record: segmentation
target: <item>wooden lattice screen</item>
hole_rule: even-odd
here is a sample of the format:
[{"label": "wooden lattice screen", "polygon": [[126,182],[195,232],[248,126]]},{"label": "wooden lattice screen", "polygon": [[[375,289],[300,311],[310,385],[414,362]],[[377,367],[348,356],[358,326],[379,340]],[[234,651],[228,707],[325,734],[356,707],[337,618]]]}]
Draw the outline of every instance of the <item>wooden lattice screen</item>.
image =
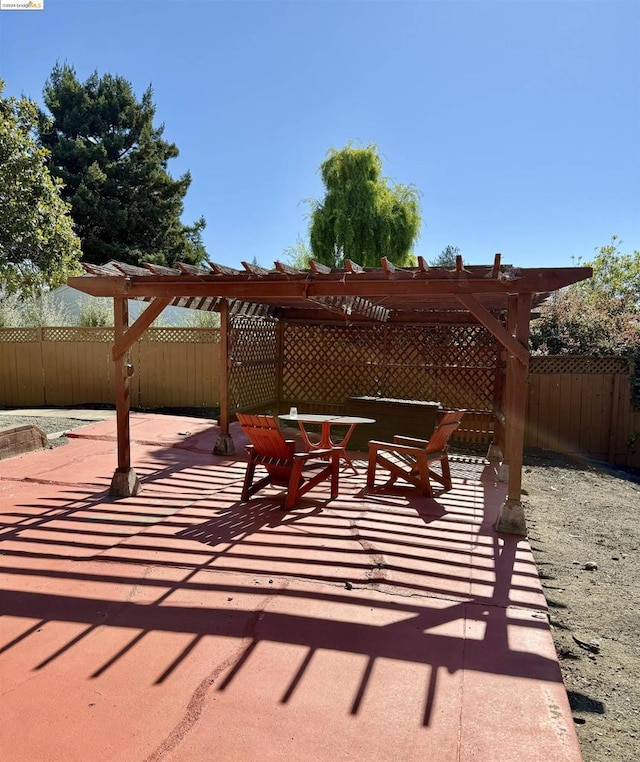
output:
[{"label": "wooden lattice screen", "polygon": [[237,317],[232,319],[229,340],[230,369],[229,378],[229,393],[231,412],[273,405],[277,402],[278,390],[278,367],[277,322],[269,320],[259,320]]},{"label": "wooden lattice screen", "polygon": [[307,409],[344,404],[348,397],[365,395],[407,399],[437,400],[447,407],[492,411],[494,404],[495,377],[499,353],[497,342],[487,330],[480,326],[462,325],[405,326],[389,325],[334,327],[287,325],[284,332],[282,376],[282,398],[285,404],[303,403]]},{"label": "wooden lattice screen", "polygon": [[629,360],[625,358],[607,356],[603,357],[587,356],[557,355],[553,356],[532,356],[530,360],[529,372],[536,374],[629,374]]},{"label": "wooden lattice screen", "polygon": [[97,342],[111,344],[113,341],[113,328],[109,327],[99,328],[90,327],[90,328],[67,326],[60,326],[56,327],[42,327],[41,340],[45,342],[71,342],[75,343],[84,342]]}]

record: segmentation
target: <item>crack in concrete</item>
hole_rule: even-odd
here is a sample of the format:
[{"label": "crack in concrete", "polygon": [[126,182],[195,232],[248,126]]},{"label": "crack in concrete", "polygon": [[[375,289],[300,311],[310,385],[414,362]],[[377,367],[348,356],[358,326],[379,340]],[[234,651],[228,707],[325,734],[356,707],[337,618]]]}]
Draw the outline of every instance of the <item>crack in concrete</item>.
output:
[{"label": "crack in concrete", "polygon": [[183,742],[190,731],[194,728],[201,718],[205,710],[209,693],[221,674],[229,670],[228,678],[244,660],[252,646],[256,641],[255,633],[258,625],[269,605],[276,596],[265,596],[256,608],[249,620],[243,637],[235,653],[214,668],[198,685],[192,693],[183,716],[156,749],[143,762],[160,762],[177,749]]},{"label": "crack in concrete", "polygon": [[359,515],[354,519],[349,519],[349,532],[353,538],[368,555],[372,566],[371,569],[365,572],[365,578],[373,582],[383,582],[388,579],[384,571],[384,567],[387,563],[385,555],[376,549],[375,545],[360,536],[357,521],[364,517],[365,511],[361,511]]}]

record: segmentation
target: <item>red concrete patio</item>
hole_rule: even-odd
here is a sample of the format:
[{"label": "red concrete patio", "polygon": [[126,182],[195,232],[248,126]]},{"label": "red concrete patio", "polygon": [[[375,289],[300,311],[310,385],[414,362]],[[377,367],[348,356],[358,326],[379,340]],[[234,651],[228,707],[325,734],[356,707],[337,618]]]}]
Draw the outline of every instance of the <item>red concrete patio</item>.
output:
[{"label": "red concrete patio", "polygon": [[527,540],[511,535],[497,536],[493,527],[506,491],[489,466],[466,459],[452,462],[453,490],[432,501],[409,491],[364,493],[364,454],[354,454],[359,472],[342,471],[340,499],[323,505],[328,481],[286,514],[276,498],[239,503],[245,465],[242,434],[235,423],[231,428],[238,452],[222,458],[210,454],[217,432],[208,420],[132,413],[132,462],[145,488],[136,496],[117,500],[108,495],[116,457],[116,423],[113,419],[77,430],[68,445],[0,461],[0,570],[3,593],[0,626],[1,759],[5,762],[188,760],[367,760],[388,761],[581,760],[579,748],[550,633],[545,601]]}]

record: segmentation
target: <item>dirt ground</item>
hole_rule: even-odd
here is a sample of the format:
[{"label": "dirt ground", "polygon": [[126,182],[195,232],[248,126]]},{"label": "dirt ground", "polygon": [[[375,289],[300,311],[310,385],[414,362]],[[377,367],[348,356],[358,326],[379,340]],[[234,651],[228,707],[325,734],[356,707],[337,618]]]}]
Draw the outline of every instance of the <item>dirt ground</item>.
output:
[{"label": "dirt ground", "polygon": [[524,501],[531,543],[548,603],[554,639],[585,762],[638,762],[640,755],[640,478],[636,475],[544,455],[526,457],[523,477]]}]

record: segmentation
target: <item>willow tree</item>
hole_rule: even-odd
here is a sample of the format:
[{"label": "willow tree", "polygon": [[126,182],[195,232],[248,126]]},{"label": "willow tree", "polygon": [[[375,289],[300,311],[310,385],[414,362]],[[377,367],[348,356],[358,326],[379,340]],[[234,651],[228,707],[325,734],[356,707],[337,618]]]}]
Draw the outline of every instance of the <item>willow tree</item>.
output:
[{"label": "willow tree", "polygon": [[355,148],[349,144],[341,150],[331,149],[320,169],[326,192],[324,200],[311,202],[310,242],[313,259],[333,267],[341,267],[345,259],[351,259],[364,266],[378,267],[382,256],[398,265],[407,265],[413,262],[412,247],[418,236],[421,220],[417,188],[412,186],[392,183],[382,176],[382,163],[376,145],[369,145],[364,148]]},{"label": "willow tree", "polygon": [[51,115],[50,119],[43,116],[40,132],[41,143],[50,151],[49,166],[52,173],[64,183],[63,198],[70,203],[77,232],[81,240],[84,260],[99,264],[115,259],[135,264],[147,261],[170,266],[177,260],[197,265],[207,257],[200,236],[206,222],[201,218],[190,225],[181,223],[184,200],[192,179],[188,172],[175,179],[168,173],[168,162],[179,155],[178,147],[163,139],[163,125],[154,126],[155,109],[149,87],[138,101],[130,83],[120,76],[91,74],[86,81],[80,83],[74,69],[67,65],[56,65],[44,87],[44,101]]}]

